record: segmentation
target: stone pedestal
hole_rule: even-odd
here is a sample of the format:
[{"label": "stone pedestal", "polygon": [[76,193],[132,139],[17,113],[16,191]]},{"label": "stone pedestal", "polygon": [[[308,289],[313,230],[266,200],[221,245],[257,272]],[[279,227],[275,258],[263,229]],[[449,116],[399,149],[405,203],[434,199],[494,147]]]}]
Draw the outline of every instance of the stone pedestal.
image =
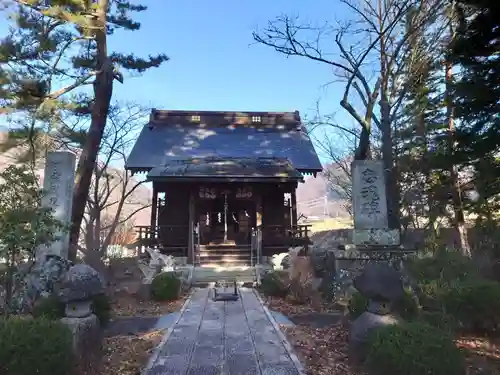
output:
[{"label": "stone pedestal", "polygon": [[143,280],[138,290],[137,294],[140,299],[144,301],[147,301],[151,299],[151,281],[147,280]]},{"label": "stone pedestal", "polygon": [[399,320],[391,314],[378,314],[368,311],[366,311],[356,319],[351,325],[349,332],[349,358],[354,362],[362,362],[366,356],[366,348],[365,346],[370,333],[375,329],[384,327],[390,325],[398,324]]},{"label": "stone pedestal", "polygon": [[61,322],[71,330],[73,337],[73,350],[76,360],[76,367],[81,373],[98,375],[99,371],[98,367],[101,359],[102,344],[103,338],[102,332],[99,321],[96,315],[92,314],[83,318],[74,318],[66,317],[61,319]]}]

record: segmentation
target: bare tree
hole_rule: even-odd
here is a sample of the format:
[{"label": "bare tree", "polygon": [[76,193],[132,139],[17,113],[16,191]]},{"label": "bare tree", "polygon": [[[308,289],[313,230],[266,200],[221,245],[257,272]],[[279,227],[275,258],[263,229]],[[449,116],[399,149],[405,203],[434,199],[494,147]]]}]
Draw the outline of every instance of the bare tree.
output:
[{"label": "bare tree", "polygon": [[373,123],[381,134],[381,145],[388,196],[389,226],[393,228],[399,228],[399,191],[397,183],[398,176],[394,161],[392,133],[394,123],[398,116],[410,81],[403,78],[408,66],[413,63],[409,43],[416,31],[426,26],[440,15],[442,5],[440,0],[339,0],[352,14],[352,19],[334,26],[329,24],[319,27],[299,22],[298,18],[282,16],[270,22],[266,28],[253,34],[255,40],[288,56],[299,56],[329,65],[333,68],[336,76],[335,81],[342,80],[346,84],[340,104],[355,120],[361,128],[355,154],[355,159],[370,159],[370,141]]},{"label": "bare tree", "polygon": [[352,156],[359,141],[360,129],[355,124],[347,125],[340,125],[336,120],[334,114],[328,115],[322,115],[318,104],[315,117],[307,123],[310,136],[319,150],[319,152],[328,162],[322,173],[327,182],[327,190],[333,193],[340,198],[342,207],[352,216],[352,181],[351,170]]},{"label": "bare tree", "polygon": [[84,254],[86,262],[99,269],[104,270],[104,261],[109,246],[117,241],[119,232],[130,225],[135,215],[150,206],[137,196],[137,190],[145,181],[138,181],[128,172],[123,170],[123,163],[139,128],[145,123],[144,119],[148,114],[148,110],[133,104],[122,104],[113,107],[108,120],[109,124],[104,135],[100,150],[100,158],[95,167],[90,191],[86,206],[79,250]]}]

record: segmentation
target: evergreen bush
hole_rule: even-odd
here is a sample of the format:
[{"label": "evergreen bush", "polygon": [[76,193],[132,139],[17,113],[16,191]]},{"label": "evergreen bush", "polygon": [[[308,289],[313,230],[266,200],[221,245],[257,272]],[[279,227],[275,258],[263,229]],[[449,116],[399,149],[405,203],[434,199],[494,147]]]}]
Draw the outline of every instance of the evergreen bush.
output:
[{"label": "evergreen bush", "polygon": [[181,280],[172,272],[164,272],[166,273],[161,273],[154,278],[151,284],[151,295],[154,300],[159,301],[170,301],[178,299],[180,295]]},{"label": "evergreen bush", "polygon": [[394,325],[376,329],[372,332],[368,340],[366,364],[370,372],[379,375],[393,374],[416,375],[465,375],[465,362],[463,354],[448,334],[429,325],[419,322],[412,322],[399,325]]},{"label": "evergreen bush", "polygon": [[30,374],[45,375],[67,375],[71,373],[73,363],[72,342],[72,334],[68,328],[59,322],[43,318],[30,318],[13,317],[0,319],[0,375],[26,375]]}]

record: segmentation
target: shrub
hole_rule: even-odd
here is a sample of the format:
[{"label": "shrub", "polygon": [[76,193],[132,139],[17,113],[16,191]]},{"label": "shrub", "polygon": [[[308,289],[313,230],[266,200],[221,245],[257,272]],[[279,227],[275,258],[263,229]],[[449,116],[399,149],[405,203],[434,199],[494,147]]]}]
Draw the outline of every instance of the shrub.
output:
[{"label": "shrub", "polygon": [[435,375],[460,375],[465,374],[465,365],[463,353],[458,349],[449,335],[426,324],[416,322],[384,327],[373,331],[368,339],[366,366],[376,374]]},{"label": "shrub", "polygon": [[349,315],[351,319],[355,319],[361,315],[366,309],[368,305],[368,299],[367,299],[358,292],[356,290],[351,296],[350,301],[349,299],[348,307]]},{"label": "shrub", "polygon": [[455,250],[442,249],[435,252],[432,256],[420,258],[415,258],[409,261],[406,266],[413,278],[419,283],[426,283],[437,280],[444,282],[454,280],[464,280],[479,277],[479,271],[471,259],[462,255]]},{"label": "shrub", "polygon": [[151,295],[154,300],[159,301],[169,301],[178,299],[180,294],[181,281],[174,273],[168,272],[164,272],[166,273],[161,273],[154,278],[151,284]]},{"label": "shrub", "polygon": [[422,311],[420,315],[420,319],[424,322],[434,327],[451,334],[458,330],[459,326],[459,323],[455,317],[449,314],[439,311]]},{"label": "shrub", "polygon": [[469,280],[457,284],[447,290],[442,297],[442,306],[447,313],[455,316],[464,328],[474,332],[489,333],[493,333],[497,331],[500,325],[500,284],[496,282],[487,280]]},{"label": "shrub", "polygon": [[[54,294],[48,297],[39,299],[32,310],[33,317],[41,317],[52,320],[56,320],[65,316],[65,306]],[[105,294],[101,295],[95,296],[92,302],[92,308],[93,312],[98,318],[101,325],[106,327],[111,317],[111,307],[109,299]]]},{"label": "shrub", "polygon": [[73,362],[72,343],[72,335],[69,329],[61,323],[42,318],[38,319],[33,319],[13,317],[8,319],[0,319],[0,374],[5,375],[22,375],[26,374],[49,375],[68,375],[71,371]]},{"label": "shrub", "polygon": [[65,308],[63,303],[60,302],[58,298],[54,295],[50,295],[49,297],[44,298],[40,298],[35,304],[33,308],[32,313],[33,317],[38,318],[42,317],[47,319],[54,320],[64,317],[64,312]]},{"label": "shrub", "polygon": [[259,288],[262,293],[267,296],[271,296],[284,298],[288,294],[290,287],[290,283],[288,279],[288,271],[274,271],[265,274],[261,280],[261,284]]},{"label": "shrub", "polygon": [[111,304],[108,296],[104,294],[100,294],[102,295],[95,296],[93,300],[92,305],[93,312],[98,318],[101,326],[107,326],[111,318]]},{"label": "shrub", "polygon": [[[395,313],[401,316],[403,319],[410,320],[414,319],[419,313],[419,305],[418,300],[414,294],[409,289],[405,289],[405,292],[402,298],[394,303],[392,310]],[[348,305],[349,313],[351,319],[355,319],[361,315],[366,309],[368,305],[368,300],[356,291],[352,295]]]},{"label": "shrub", "polygon": [[442,305],[441,300],[444,293],[456,283],[460,280],[448,281],[433,280],[422,283],[419,283],[417,287],[417,294],[420,302],[423,308],[427,310],[442,310]]}]

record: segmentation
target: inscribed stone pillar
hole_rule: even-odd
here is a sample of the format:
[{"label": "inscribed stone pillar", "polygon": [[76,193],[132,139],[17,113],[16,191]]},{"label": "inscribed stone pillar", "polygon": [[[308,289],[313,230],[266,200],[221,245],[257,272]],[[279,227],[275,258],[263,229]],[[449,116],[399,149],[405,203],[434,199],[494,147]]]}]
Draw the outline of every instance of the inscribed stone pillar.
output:
[{"label": "inscribed stone pillar", "polygon": [[353,185],[352,189],[354,221],[353,241],[355,245],[377,245],[394,246],[400,244],[400,234],[399,230],[388,230],[388,217],[383,162],[380,160],[362,160],[360,161],[354,161],[352,165],[352,171]]},{"label": "inscribed stone pillar", "polygon": [[[67,151],[56,151],[47,153],[43,183],[44,195],[42,199],[42,206],[52,208],[54,217],[66,225],[70,223],[71,219],[72,201],[74,186],[76,157],[74,153]],[[46,255],[57,255],[67,259],[69,242],[69,231],[62,231],[56,234],[59,239],[48,246],[43,246],[37,250],[37,260],[43,260]]]},{"label": "inscribed stone pillar", "polygon": [[388,220],[383,162],[378,160],[357,160],[352,163],[352,171],[353,185],[352,189],[354,221],[354,225],[356,229],[379,229],[388,228]]}]

